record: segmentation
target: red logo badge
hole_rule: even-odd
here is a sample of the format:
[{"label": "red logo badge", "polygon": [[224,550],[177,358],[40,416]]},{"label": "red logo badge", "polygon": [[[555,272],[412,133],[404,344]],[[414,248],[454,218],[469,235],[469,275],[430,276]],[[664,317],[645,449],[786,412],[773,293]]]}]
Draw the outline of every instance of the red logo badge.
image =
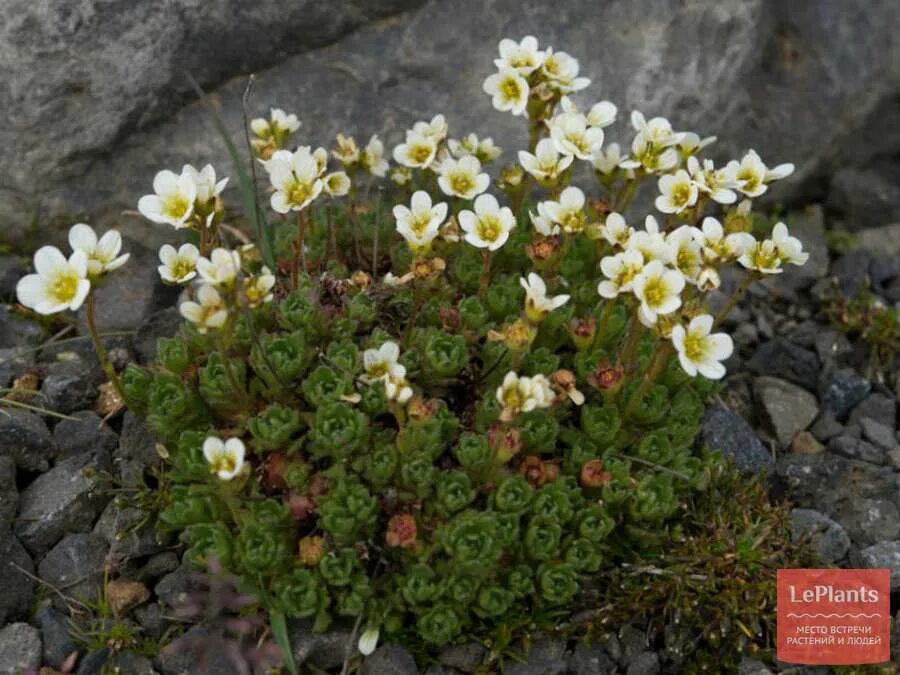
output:
[{"label": "red logo badge", "polygon": [[890,569],[778,569],[777,574],[777,659],[788,663],[818,665],[853,665],[879,663],[890,660]]}]

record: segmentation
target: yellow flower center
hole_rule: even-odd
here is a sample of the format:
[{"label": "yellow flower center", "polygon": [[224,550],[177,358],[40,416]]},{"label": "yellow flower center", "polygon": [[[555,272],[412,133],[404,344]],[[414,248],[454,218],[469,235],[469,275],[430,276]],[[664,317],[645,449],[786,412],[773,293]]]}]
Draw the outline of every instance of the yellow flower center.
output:
[{"label": "yellow flower center", "polygon": [[498,219],[495,216],[489,215],[480,217],[477,224],[476,229],[479,237],[486,242],[493,242],[497,240],[502,231],[502,227]]},{"label": "yellow flower center", "polygon": [[181,279],[191,273],[194,269],[194,265],[188,260],[184,258],[178,258],[171,264],[170,271],[174,279]]},{"label": "yellow flower center", "polygon": [[187,212],[191,205],[189,201],[180,193],[176,193],[165,199],[163,203],[163,212],[169,217],[179,219],[183,217]]},{"label": "yellow flower center", "polygon": [[373,364],[368,370],[368,376],[375,378],[380,378],[388,374],[388,365],[384,362]]},{"label": "yellow flower center", "polygon": [[475,184],[470,175],[466,173],[459,173],[449,176],[449,182],[453,191],[460,195],[465,195],[475,187]]},{"label": "yellow flower center", "polygon": [[301,205],[308,199],[311,193],[309,185],[299,181],[295,181],[288,194],[289,202],[295,205]]},{"label": "yellow flower center", "polygon": [[506,387],[504,390],[503,395],[504,406],[512,410],[518,410],[522,407],[523,400],[517,384]]},{"label": "yellow flower center", "polygon": [[687,357],[690,361],[696,362],[702,360],[706,351],[706,337],[689,333],[685,336],[684,345],[684,350]]},{"label": "yellow flower center", "polygon": [[423,164],[428,161],[432,153],[432,148],[427,145],[417,145],[410,148],[409,152],[409,156],[416,164]]},{"label": "yellow flower center", "polygon": [[690,199],[691,194],[690,185],[687,183],[680,183],[673,189],[673,201],[675,204],[683,206],[687,204]]},{"label": "yellow flower center", "polygon": [[660,277],[649,279],[645,285],[644,290],[644,298],[647,304],[651,307],[658,307],[668,295],[666,286]]},{"label": "yellow flower center", "polygon": [[216,474],[220,472],[225,472],[230,473],[234,472],[236,465],[234,458],[229,453],[223,453],[216,454],[210,464],[212,473]]},{"label": "yellow flower center", "polygon": [[79,277],[73,273],[69,272],[60,272],[55,277],[49,287],[49,293],[55,301],[61,304],[71,302],[77,292]]},{"label": "yellow flower center", "polygon": [[518,82],[512,78],[506,78],[501,85],[500,90],[504,98],[509,101],[517,100],[521,94],[521,88]]},{"label": "yellow flower center", "polygon": [[581,231],[584,227],[585,223],[585,216],[581,211],[571,210],[565,213],[560,224],[562,225],[564,230],[569,233]]},{"label": "yellow flower center", "polygon": [[753,191],[759,186],[760,178],[757,174],[750,170],[746,170],[738,172],[737,179],[746,181],[744,182],[743,189],[747,191]]},{"label": "yellow flower center", "polygon": [[676,258],[676,267],[684,273],[687,273],[699,266],[699,260],[695,254],[688,247],[683,247],[679,249]]},{"label": "yellow flower center", "polygon": [[410,224],[410,229],[419,237],[423,236],[431,220],[431,213],[426,213],[413,219]]}]

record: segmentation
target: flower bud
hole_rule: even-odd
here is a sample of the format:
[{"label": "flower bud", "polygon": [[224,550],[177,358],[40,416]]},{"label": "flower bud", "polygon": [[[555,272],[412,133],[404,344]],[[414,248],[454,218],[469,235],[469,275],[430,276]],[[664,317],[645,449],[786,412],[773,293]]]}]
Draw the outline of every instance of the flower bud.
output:
[{"label": "flower bud", "polygon": [[602,487],[610,483],[612,479],[612,475],[608,472],[603,470],[603,464],[601,459],[592,459],[584,464],[580,473],[580,482],[583,487],[588,488],[597,488]]},{"label": "flower bud", "polygon": [[541,268],[547,265],[555,256],[560,248],[560,238],[557,236],[548,236],[546,237],[538,237],[529,245],[525,249],[527,255],[532,260],[536,267]]},{"label": "flower bud", "polygon": [[519,471],[533,487],[539,487],[549,482],[554,482],[558,476],[559,470],[558,465],[545,462],[537,455],[530,455],[523,460],[519,467]]},{"label": "flower bud", "polygon": [[307,536],[300,539],[299,544],[299,558],[301,563],[306,566],[312,567],[318,565],[324,554],[324,539],[319,536]]},{"label": "flower bud", "polygon": [[568,327],[569,333],[577,350],[582,351],[588,349],[593,345],[596,333],[596,323],[595,318],[591,317],[586,319],[575,318],[570,321]]},{"label": "flower bud", "polygon": [[624,369],[619,366],[614,366],[606,362],[599,364],[595,372],[587,377],[590,384],[603,391],[608,391],[619,388],[623,382],[624,374]]},{"label": "flower bud", "polygon": [[488,432],[488,442],[493,452],[494,456],[499,463],[506,463],[522,450],[522,445],[519,430],[515,428],[505,428],[498,426],[493,426]]},{"label": "flower bud", "polygon": [[300,521],[306,520],[316,509],[316,502],[308,496],[291,493],[288,497],[288,505],[290,509],[291,515],[295,520]]},{"label": "flower bud", "polygon": [[524,177],[524,169],[518,164],[514,164],[503,168],[500,173],[499,184],[501,188],[506,191],[514,190],[520,186]]},{"label": "flower bud", "polygon": [[713,267],[705,267],[700,273],[697,280],[698,289],[704,292],[708,292],[719,288],[721,281],[719,274]]},{"label": "flower bud", "polygon": [[391,517],[388,523],[385,538],[386,544],[389,546],[410,549],[416,545],[417,527],[414,516],[410,514],[398,514]]},{"label": "flower bud", "polygon": [[363,291],[371,285],[372,279],[370,275],[365,272],[358,270],[350,276],[350,283]]},{"label": "flower bud", "polygon": [[585,397],[577,388],[577,384],[575,375],[572,371],[565,369],[561,369],[554,372],[550,377],[552,388],[556,391],[560,398],[568,398],[577,405],[581,405],[585,402]]}]

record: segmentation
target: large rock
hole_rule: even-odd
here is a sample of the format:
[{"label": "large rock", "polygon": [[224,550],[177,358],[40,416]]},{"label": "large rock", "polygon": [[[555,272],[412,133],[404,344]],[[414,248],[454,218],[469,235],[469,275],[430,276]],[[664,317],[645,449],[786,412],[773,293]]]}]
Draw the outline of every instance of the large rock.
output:
[{"label": "large rock", "polygon": [[[900,20],[900,8],[889,0],[848,0],[842,3],[765,0],[634,1],[626,3],[579,0],[563,4],[524,0],[446,2],[407,0],[324,3],[277,0],[249,4],[235,0],[167,6],[147,0],[124,3],[82,0],[78,5],[10,0],[0,38],[1,108],[24,111],[0,131],[4,188],[0,195],[0,217],[16,240],[37,212],[46,224],[68,225],[77,216],[118,223],[145,237],[172,235],[168,228],[150,227],[120,212],[133,208],[159,168],[211,161],[226,171],[227,157],[204,107],[192,98],[185,72],[213,90],[226,125],[237,136],[247,72],[260,71],[250,105],[252,115],[274,104],[298,112],[304,120],[303,141],[323,144],[341,129],[362,136],[378,131],[392,144],[414,120],[445,111],[455,134],[476,130],[499,139],[508,159],[525,144],[525,126],[492,109],[480,83],[492,70],[498,38],[533,33],[546,43],[575,55],[594,84],[583,100],[609,98],[620,106],[622,121],[609,137],[617,139],[631,109],[670,116],[678,127],[719,135],[721,159],[755,146],[767,162],[795,161],[798,174],[777,193],[776,198],[795,197],[835,168],[866,164],[874,155],[889,156],[900,146],[900,133],[892,122],[900,73],[894,27]],[[419,5],[419,10],[386,20],[371,20]]]},{"label": "large rock", "polygon": [[758,377],[754,383],[754,391],[764,410],[770,426],[782,448],[787,448],[798,432],[806,429],[818,414],[818,405],[815,396],[800,387],[774,377]]},{"label": "large rock", "polygon": [[65,459],[33,481],[20,495],[20,511],[15,526],[16,534],[28,550],[38,559],[66,534],[88,531],[109,498],[100,472],[109,471],[109,457],[102,450]]},{"label": "large rock", "polygon": [[48,467],[48,460],[52,457],[56,450],[52,435],[43,419],[34,413],[13,408],[4,410],[0,417],[0,454],[12,458],[20,468],[30,471],[45,471]]},{"label": "large rock", "polygon": [[7,526],[0,533],[0,625],[5,625],[9,620],[22,617],[31,611],[34,592],[34,564],[28,553]]},{"label": "large rock", "polygon": [[[39,577],[51,587],[65,589],[66,595],[88,603],[95,601],[103,581],[103,571],[108,545],[100,535],[76,533],[65,536],[58,544],[51,549],[40,563],[38,569]],[[62,601],[59,597],[54,601]]]},{"label": "large rock", "polygon": [[891,587],[892,591],[896,591],[900,590],[900,540],[893,541],[884,541],[864,549],[860,552],[862,560],[867,568],[886,568],[891,570]]},{"label": "large rock", "polygon": [[8,673],[34,672],[41,665],[42,649],[40,631],[26,623],[14,623],[6,626],[0,630],[0,672]]},{"label": "large rock", "polygon": [[744,472],[757,473],[767,468],[773,461],[771,456],[746,421],[722,405],[712,404],[705,412],[702,421],[700,433],[700,441],[711,449],[721,451],[724,457],[733,459],[737,468]]},{"label": "large rock", "polygon": [[827,563],[836,563],[845,557],[850,547],[850,540],[844,528],[820,512],[810,509],[802,509],[798,508],[791,511],[791,537],[794,542],[808,541],[820,559]]},{"label": "large rock", "polygon": [[900,219],[900,165],[891,164],[862,170],[852,167],[847,167],[837,172],[831,180],[829,187],[828,205],[843,216],[846,227],[851,230],[860,230],[883,225]]}]

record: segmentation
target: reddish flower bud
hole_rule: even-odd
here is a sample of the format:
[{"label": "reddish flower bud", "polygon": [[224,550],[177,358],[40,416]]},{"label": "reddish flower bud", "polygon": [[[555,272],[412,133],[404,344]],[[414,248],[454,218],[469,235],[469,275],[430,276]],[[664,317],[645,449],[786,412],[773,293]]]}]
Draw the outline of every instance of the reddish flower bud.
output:
[{"label": "reddish flower bud", "polygon": [[587,319],[573,318],[569,324],[569,333],[577,350],[584,350],[590,348],[594,341],[596,333],[596,320],[592,317]]},{"label": "reddish flower bud", "polygon": [[506,463],[513,457],[520,452],[522,445],[518,429],[513,427],[509,428],[505,428],[500,426],[492,426],[488,432],[488,442],[493,452],[495,457],[499,463]]},{"label": "reddish flower bud", "polygon": [[555,481],[558,475],[558,465],[545,462],[539,457],[534,454],[525,458],[519,466],[519,471],[526,479],[531,484],[535,487],[539,487],[547,483]]},{"label": "reddish flower bud", "polygon": [[604,471],[602,460],[598,459],[593,459],[585,463],[582,468],[580,474],[580,482],[583,487],[590,488],[598,488],[606,485],[610,483],[612,479],[611,473]]},{"label": "reddish flower bud", "polygon": [[398,514],[391,517],[388,523],[385,538],[387,546],[398,547],[408,549],[412,548],[416,545],[417,529],[415,518],[410,514]]},{"label": "reddish flower bud", "polygon": [[316,502],[308,496],[291,493],[287,499],[291,514],[295,520],[302,521],[308,518],[316,510]]},{"label": "reddish flower bud", "polygon": [[324,555],[324,539],[319,536],[305,536],[299,542],[299,558],[302,564],[311,567],[317,565]]}]

